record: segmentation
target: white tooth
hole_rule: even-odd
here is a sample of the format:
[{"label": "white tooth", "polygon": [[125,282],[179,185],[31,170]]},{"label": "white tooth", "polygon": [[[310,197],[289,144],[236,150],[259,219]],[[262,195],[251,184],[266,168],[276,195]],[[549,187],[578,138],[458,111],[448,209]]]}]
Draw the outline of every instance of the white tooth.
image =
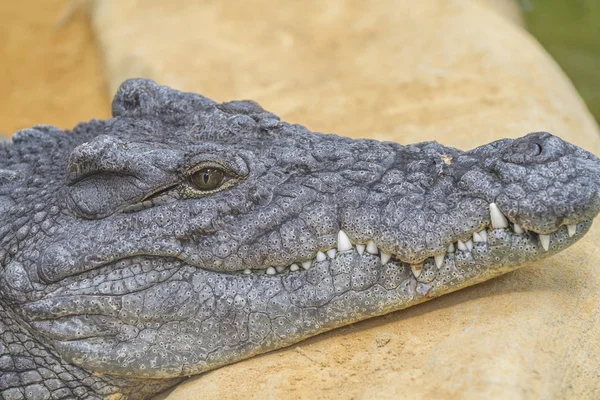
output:
[{"label": "white tooth", "polygon": [[269,267],[268,269],[267,267],[266,274],[269,275],[275,275],[276,273],[276,271],[274,267]]},{"label": "white tooth", "polygon": [[491,218],[491,222],[494,229],[503,229],[508,227],[508,222],[506,218],[499,209],[495,203],[490,203],[489,206],[490,214]]},{"label": "white tooth", "polygon": [[439,268],[443,265],[444,261],[445,254],[439,254],[434,256],[435,263],[437,267],[438,268]]},{"label": "white tooth", "polygon": [[337,251],[336,249],[331,249],[327,251],[327,256],[332,259],[335,258]]},{"label": "white tooth", "polygon": [[473,247],[473,241],[471,240],[469,240],[465,243],[469,251],[471,251]]},{"label": "white tooth", "polygon": [[468,249],[466,245],[460,240],[457,242],[457,246],[460,251],[468,251]]},{"label": "white tooth", "polygon": [[363,244],[357,244],[356,247],[357,250],[360,255],[362,255],[365,250],[365,247],[367,247]]},{"label": "white tooth", "polygon": [[376,245],[373,240],[369,240],[366,247],[366,251],[371,254],[377,254],[378,252],[377,246]]},{"label": "white tooth", "polygon": [[299,270],[299,266],[296,264],[292,264],[290,267],[290,271],[294,272]]},{"label": "white tooth", "polygon": [[447,249],[447,252],[450,253],[454,253],[455,249],[455,247],[453,243],[450,243],[450,244]]},{"label": "white tooth", "polygon": [[540,234],[539,236],[541,244],[545,251],[548,251],[549,247],[550,240],[550,236],[548,235],[544,235]]},{"label": "white tooth", "polygon": [[301,263],[302,267],[302,268],[306,270],[310,269],[311,265],[312,265],[312,261],[305,261]]},{"label": "white tooth", "polygon": [[284,266],[276,266],[275,268],[278,273],[281,273],[285,271],[286,267]]},{"label": "white tooth", "polygon": [[482,242],[484,241],[482,237],[478,234],[480,233],[474,232],[473,235],[473,242]]},{"label": "white tooth", "polygon": [[338,234],[338,242],[337,249],[339,252],[343,252],[348,251],[352,249],[352,245],[350,240],[349,238],[344,231],[340,230]]},{"label": "white tooth", "polygon": [[519,225],[515,223],[513,227],[516,234],[522,234],[524,233],[524,229]]},{"label": "white tooth", "polygon": [[410,264],[411,270],[413,274],[418,279],[423,269],[423,263],[420,264],[414,265],[415,264]]},{"label": "white tooth", "polygon": [[244,269],[243,273],[247,275],[251,274],[252,273],[251,269],[247,268],[245,269]]},{"label": "white tooth", "polygon": [[391,256],[390,254],[385,253],[382,251],[380,255],[381,260],[381,264],[384,265],[390,260]]},{"label": "white tooth", "polygon": [[488,238],[487,232],[484,228],[482,231],[478,232],[479,236],[482,238],[483,242],[487,242]]},{"label": "white tooth", "polygon": [[568,224],[567,227],[569,237],[571,237],[575,235],[576,233],[577,225],[575,224]]},{"label": "white tooth", "polygon": [[326,260],[326,256],[322,251],[318,251],[317,255],[316,256],[316,260],[317,262],[321,262]]}]

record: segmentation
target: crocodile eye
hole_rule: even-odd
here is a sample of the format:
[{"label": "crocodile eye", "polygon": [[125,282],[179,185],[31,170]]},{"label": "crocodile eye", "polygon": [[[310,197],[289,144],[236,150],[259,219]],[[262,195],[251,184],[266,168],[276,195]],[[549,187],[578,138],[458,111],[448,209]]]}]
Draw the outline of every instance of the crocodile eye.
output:
[{"label": "crocodile eye", "polygon": [[531,156],[536,156],[541,154],[542,150],[542,148],[540,144],[535,142],[531,144],[529,151]]},{"label": "crocodile eye", "polygon": [[224,183],[225,173],[223,170],[217,168],[211,167],[206,167],[208,168],[203,168],[193,173],[190,177],[191,182],[198,190],[203,191],[210,191],[214,190],[218,188]]}]

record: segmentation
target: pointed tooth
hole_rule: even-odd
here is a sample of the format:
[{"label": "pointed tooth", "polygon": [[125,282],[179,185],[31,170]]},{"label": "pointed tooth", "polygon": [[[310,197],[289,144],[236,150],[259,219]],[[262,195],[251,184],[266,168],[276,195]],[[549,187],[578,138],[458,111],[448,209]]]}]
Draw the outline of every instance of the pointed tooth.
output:
[{"label": "pointed tooth", "polygon": [[338,234],[338,242],[337,249],[339,252],[343,252],[348,251],[352,249],[352,245],[350,240],[346,233],[344,231],[340,230]]},{"label": "pointed tooth", "polygon": [[410,264],[410,267],[413,274],[418,279],[423,269],[423,263],[419,264]]},{"label": "pointed tooth", "polygon": [[251,269],[247,268],[243,270],[243,274],[248,275],[252,273]]},{"label": "pointed tooth", "polygon": [[488,239],[487,230],[485,229],[481,230],[483,231],[478,232],[479,236],[482,238],[483,242],[487,243]]},{"label": "pointed tooth", "polygon": [[523,228],[519,225],[515,223],[513,227],[515,233],[518,234],[523,234],[525,232]]},{"label": "pointed tooth", "polygon": [[377,254],[378,252],[377,246],[376,245],[373,240],[369,240],[366,246],[366,251],[371,254]]},{"label": "pointed tooth", "polygon": [[457,242],[457,246],[460,251],[468,251],[468,247],[460,240]]},{"label": "pointed tooth", "polygon": [[327,257],[326,256],[322,251],[318,251],[317,255],[316,256],[316,261],[319,262],[325,261]]},{"label": "pointed tooth", "polygon": [[268,269],[267,267],[266,274],[269,275],[275,275],[276,273],[276,269],[273,267],[269,267]]},{"label": "pointed tooth", "polygon": [[438,269],[441,268],[444,262],[445,254],[439,254],[434,256],[435,263]]},{"label": "pointed tooth", "polygon": [[299,270],[299,266],[296,264],[292,264],[290,267],[290,271],[294,272]]},{"label": "pointed tooth", "polygon": [[382,265],[388,264],[387,263],[390,259],[391,258],[391,254],[384,253],[383,250],[380,254],[381,262]]},{"label": "pointed tooth", "polygon": [[337,251],[336,249],[331,249],[327,251],[327,256],[332,259],[335,258]]},{"label": "pointed tooth", "polygon": [[278,273],[281,273],[285,271],[286,267],[284,266],[276,266],[275,268]]},{"label": "pointed tooth", "polygon": [[482,237],[481,237],[479,233],[475,232],[473,232],[473,236],[472,241],[475,242],[482,242],[484,241]]},{"label": "pointed tooth", "polygon": [[357,250],[360,255],[362,255],[364,253],[366,246],[363,244],[357,244],[356,247]]},{"label": "pointed tooth", "polygon": [[540,242],[545,251],[548,251],[549,247],[550,240],[550,236],[548,235],[544,235],[540,234],[539,236]]},{"label": "pointed tooth", "polygon": [[489,206],[490,214],[491,218],[491,222],[494,229],[503,229],[508,227],[508,222],[506,218],[499,209],[495,203],[490,203]]},{"label": "pointed tooth", "polygon": [[576,224],[568,224],[567,226],[568,236],[571,237],[575,235],[576,234],[577,226]]},{"label": "pointed tooth", "polygon": [[473,248],[473,242],[472,240],[468,240],[465,244],[467,247],[470,252]]},{"label": "pointed tooth", "polygon": [[303,269],[307,270],[311,268],[312,262],[313,261],[303,261],[301,265]]},{"label": "pointed tooth", "polygon": [[454,253],[455,251],[455,247],[453,243],[450,243],[450,244],[447,249],[447,252],[450,253]]}]

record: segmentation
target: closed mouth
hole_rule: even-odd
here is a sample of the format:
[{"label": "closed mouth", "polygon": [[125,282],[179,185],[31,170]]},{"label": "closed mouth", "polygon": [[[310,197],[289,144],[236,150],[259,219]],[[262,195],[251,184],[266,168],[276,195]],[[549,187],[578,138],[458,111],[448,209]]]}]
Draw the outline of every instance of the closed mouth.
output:
[{"label": "closed mouth", "polygon": [[[185,266],[192,270],[200,269],[210,273],[234,276],[241,278],[274,279],[302,274],[312,270],[316,267],[337,268],[347,256],[383,267],[390,263],[409,271],[418,283],[431,283],[436,279],[440,282],[446,279],[445,275],[451,274],[483,280],[488,276],[515,268],[510,267],[552,255],[574,243],[586,233],[592,223],[593,217],[575,224],[562,225],[556,231],[546,234],[541,234],[523,228],[505,217],[496,204],[490,203],[489,208],[489,221],[471,232],[454,238],[444,246],[442,251],[419,260],[406,260],[391,252],[387,252],[372,239],[356,243],[342,230],[338,231],[335,247],[320,249],[309,259],[302,259],[287,265],[264,265],[231,271],[217,270],[195,265],[180,253],[166,254],[140,254],[117,257],[108,261],[101,260],[92,268],[52,284],[49,288],[55,296],[89,287],[92,282],[99,281],[97,290],[85,289],[96,294],[125,294],[132,290],[142,290],[170,277],[169,270]],[[120,280],[119,270],[127,270],[132,263],[140,265],[138,273],[149,274],[147,280],[133,280],[134,272],[130,272],[131,285],[112,285],[110,277],[114,274]],[[468,269],[459,273],[453,271],[464,268]],[[445,273],[437,274],[444,269]]]},{"label": "closed mouth", "polygon": [[487,253],[490,239],[497,243],[498,235],[511,237],[515,251],[524,250],[538,254],[542,257],[563,249],[581,237],[591,225],[593,219],[588,219],[576,224],[563,225],[555,231],[548,234],[540,234],[523,228],[517,224],[509,221],[499,209],[495,203],[489,203],[490,223],[477,231],[473,231],[467,238],[457,239],[447,244],[446,250],[442,253],[434,255],[416,263],[409,263],[402,260],[393,253],[388,253],[379,248],[373,239],[360,243],[354,243],[342,229],[337,233],[337,247],[320,250],[310,259],[283,266],[273,266],[253,268],[247,268],[235,273],[249,276],[258,275],[275,276],[293,273],[299,273],[309,270],[317,264],[334,260],[341,254],[355,252],[364,257],[378,257],[382,266],[392,261],[407,264],[418,281],[425,265],[433,265],[438,269],[455,259],[476,258],[476,254]]}]

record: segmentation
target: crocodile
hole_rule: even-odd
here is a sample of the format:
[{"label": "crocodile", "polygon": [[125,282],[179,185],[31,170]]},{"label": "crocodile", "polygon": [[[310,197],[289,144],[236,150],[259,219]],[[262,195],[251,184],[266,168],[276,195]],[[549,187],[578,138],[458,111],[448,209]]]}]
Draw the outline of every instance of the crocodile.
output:
[{"label": "crocodile", "polygon": [[466,152],[431,141],[409,145],[310,132],[304,126],[286,123],[251,100],[219,103],[197,94],[181,92],[145,79],[125,80],[113,98],[111,119],[81,123],[69,132],[43,124],[19,131],[0,147],[0,399],[145,399],[191,376],[288,345],[341,326],[395,311],[503,274],[566,249],[586,233],[600,209],[600,160],[590,153],[546,132],[536,132],[517,139],[502,139]]}]

